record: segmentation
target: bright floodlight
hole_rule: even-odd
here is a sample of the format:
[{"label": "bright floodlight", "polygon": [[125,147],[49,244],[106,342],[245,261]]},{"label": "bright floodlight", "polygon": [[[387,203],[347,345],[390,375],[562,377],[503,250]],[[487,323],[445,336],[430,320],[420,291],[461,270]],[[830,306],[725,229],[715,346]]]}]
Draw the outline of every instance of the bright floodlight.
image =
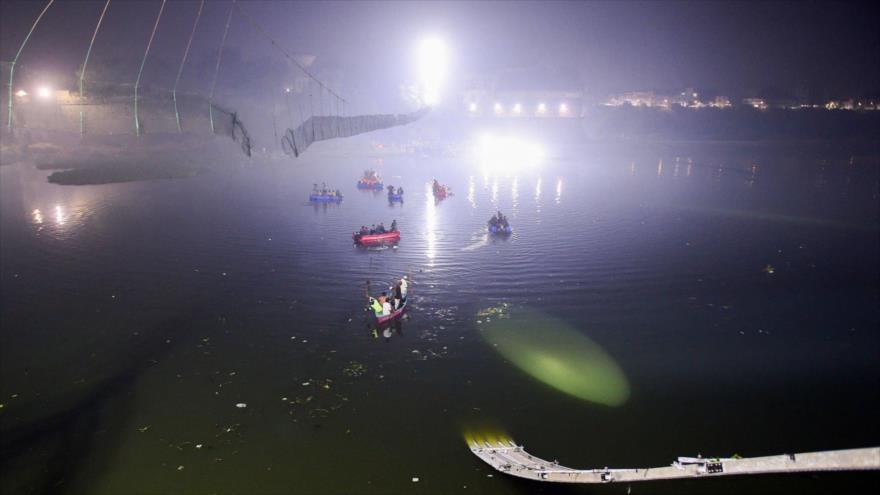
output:
[{"label": "bright floodlight", "polygon": [[286,93],[290,93],[291,92],[291,88],[287,87],[285,90]]},{"label": "bright floodlight", "polygon": [[473,102],[469,104],[469,111],[472,112],[472,113],[477,111],[477,107],[476,103],[473,103]]},{"label": "bright floodlight", "polygon": [[537,111],[542,114],[546,112],[546,104],[544,103],[540,103],[538,106]]},{"label": "bright floodlight", "polygon": [[516,103],[513,108],[513,112],[518,114],[521,113],[522,108],[520,103]]},{"label": "bright floodlight", "polygon": [[560,114],[566,114],[568,111],[568,107],[565,103],[561,103],[559,107],[559,110]]},{"label": "bright floodlight", "polygon": [[15,93],[17,95],[15,96],[22,97],[27,96],[28,93],[27,92],[23,90],[20,90]]},{"label": "bright floodlight", "polygon": [[48,87],[44,86],[39,88],[38,87],[37,94],[38,96],[43,99],[48,99],[51,95],[51,89]]},{"label": "bright floodlight", "polygon": [[493,107],[495,112],[497,113],[501,113],[503,110],[501,103],[496,102]]},{"label": "bright floodlight", "polygon": [[422,91],[422,100],[427,105],[434,105],[439,102],[440,90],[446,80],[447,74],[448,56],[446,47],[442,40],[435,38],[429,38],[422,41],[419,46],[418,53],[419,78]]}]

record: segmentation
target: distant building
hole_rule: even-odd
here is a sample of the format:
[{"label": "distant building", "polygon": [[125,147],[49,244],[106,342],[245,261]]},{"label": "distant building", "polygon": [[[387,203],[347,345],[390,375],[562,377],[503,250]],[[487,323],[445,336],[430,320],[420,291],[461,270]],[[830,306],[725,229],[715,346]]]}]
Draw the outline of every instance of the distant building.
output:
[{"label": "distant building", "polygon": [[717,96],[707,105],[714,108],[729,108],[732,106],[728,97],[724,96]]},{"label": "distant building", "polygon": [[553,73],[520,70],[507,71],[496,77],[472,77],[462,94],[461,110],[472,117],[486,117],[510,119],[521,118],[574,118],[582,116],[584,105],[584,95],[574,82],[564,78],[554,77]]},{"label": "distant building", "polygon": [[746,98],[742,100],[744,105],[757,109],[762,110],[767,110],[768,106],[765,100],[761,98]]}]

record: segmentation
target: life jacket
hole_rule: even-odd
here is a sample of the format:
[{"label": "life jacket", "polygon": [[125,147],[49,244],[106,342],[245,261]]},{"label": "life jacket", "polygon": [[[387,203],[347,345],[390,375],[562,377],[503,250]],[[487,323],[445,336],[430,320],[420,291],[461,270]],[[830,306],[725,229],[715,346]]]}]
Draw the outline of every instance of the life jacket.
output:
[{"label": "life jacket", "polygon": [[382,316],[383,312],[383,308],[381,304],[375,299],[371,299],[371,308],[377,316]]}]

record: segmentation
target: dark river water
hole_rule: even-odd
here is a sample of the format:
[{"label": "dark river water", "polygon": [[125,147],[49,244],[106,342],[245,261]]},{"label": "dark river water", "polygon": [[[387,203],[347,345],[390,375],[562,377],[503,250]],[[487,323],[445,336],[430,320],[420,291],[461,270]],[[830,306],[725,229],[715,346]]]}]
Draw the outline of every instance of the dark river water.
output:
[{"label": "dark river water", "polygon": [[[680,493],[826,493],[879,484],[877,473],[768,476],[593,487],[546,485],[500,475],[469,452],[466,434],[507,435],[540,457],[583,468],[664,466],[681,456],[753,456],[880,445],[880,248],[877,162],[843,152],[821,159],[769,148],[673,150],[582,151],[577,158],[552,158],[538,168],[485,171],[463,159],[408,156],[364,157],[323,155],[319,149],[301,159],[178,180],[81,187],[48,185],[44,173],[23,165],[0,168],[2,210],[0,371],[1,487],[4,493]],[[395,326],[374,329],[364,311],[366,279],[374,291],[407,272],[413,274],[407,318]],[[362,225],[396,219],[403,234],[397,248],[367,250],[352,246],[351,232]],[[368,166],[405,190],[405,203],[389,205],[384,195],[355,190],[355,181]],[[340,205],[309,206],[311,183],[324,181],[346,194]],[[485,221],[500,208],[515,230],[510,238],[486,238]],[[435,205],[428,183],[433,176],[450,185],[455,195]],[[507,344],[524,330],[532,333],[514,349]],[[509,311],[506,320],[489,308]]]}]

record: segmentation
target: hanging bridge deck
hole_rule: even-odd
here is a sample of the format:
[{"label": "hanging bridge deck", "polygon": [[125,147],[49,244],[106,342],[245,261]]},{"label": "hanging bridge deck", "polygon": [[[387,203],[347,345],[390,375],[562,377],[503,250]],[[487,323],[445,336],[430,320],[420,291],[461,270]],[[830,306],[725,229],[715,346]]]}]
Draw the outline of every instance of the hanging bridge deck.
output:
[{"label": "hanging bridge deck", "polygon": [[669,466],[662,467],[627,469],[574,469],[535,457],[509,440],[486,441],[482,440],[470,440],[469,445],[473,453],[500,472],[519,477],[540,481],[575,483],[607,483],[754,474],[825,471],[880,470],[880,447],[779,455],[749,458],[693,458],[681,457]]}]

